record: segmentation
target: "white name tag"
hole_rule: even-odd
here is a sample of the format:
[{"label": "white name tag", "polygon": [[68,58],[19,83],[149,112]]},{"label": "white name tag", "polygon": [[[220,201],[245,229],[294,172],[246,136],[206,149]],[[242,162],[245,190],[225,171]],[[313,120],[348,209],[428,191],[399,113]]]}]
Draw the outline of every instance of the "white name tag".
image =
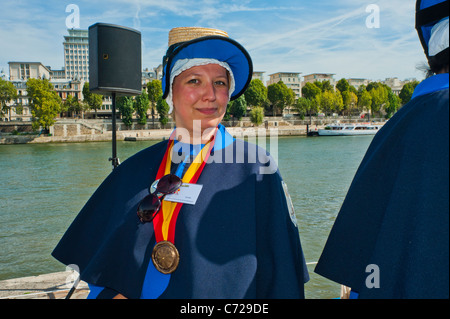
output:
[{"label": "white name tag", "polygon": [[186,204],[196,205],[195,204],[203,186],[204,185],[193,184],[183,183],[179,190],[176,193],[168,195],[167,195],[163,198],[168,201]]}]

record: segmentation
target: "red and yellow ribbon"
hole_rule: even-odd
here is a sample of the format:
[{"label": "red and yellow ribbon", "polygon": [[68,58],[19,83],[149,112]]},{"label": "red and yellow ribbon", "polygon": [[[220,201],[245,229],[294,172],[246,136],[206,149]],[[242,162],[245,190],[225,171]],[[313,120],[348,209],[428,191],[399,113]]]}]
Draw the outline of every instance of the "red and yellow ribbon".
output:
[{"label": "red and yellow ribbon", "polygon": [[[175,228],[178,215],[183,203],[179,203],[162,200],[161,210],[155,217],[153,221],[154,230],[155,232],[156,242],[164,241],[167,240],[174,244],[175,238]],[[182,178],[182,183],[189,183],[193,184],[196,183],[205,165],[214,145],[215,135],[205,145],[196,157]],[[157,180],[170,173],[171,169],[172,149],[174,144],[174,140],[170,139],[167,148],[156,177]]]}]

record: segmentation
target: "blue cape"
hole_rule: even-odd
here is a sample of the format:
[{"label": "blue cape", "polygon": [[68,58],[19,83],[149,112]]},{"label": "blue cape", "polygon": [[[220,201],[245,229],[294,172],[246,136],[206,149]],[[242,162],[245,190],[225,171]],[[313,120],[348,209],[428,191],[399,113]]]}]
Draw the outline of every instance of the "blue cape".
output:
[{"label": "blue cape", "polygon": [[[426,80],[417,87],[414,99],[400,109],[384,126],[374,138],[356,174],[336,220],[315,270],[319,274],[351,288],[359,294],[359,298],[449,298],[449,103],[448,74],[443,74]],[[373,286],[376,280],[379,287]]]},{"label": "blue cape", "polygon": [[[114,294],[120,293],[129,298],[304,298],[304,283],[309,279],[296,225],[291,221],[284,191],[281,185],[282,179],[276,167],[273,174],[261,174],[259,169],[272,160],[264,150],[252,162],[249,149],[251,144],[238,140],[228,141],[223,149],[215,149],[210,158],[215,160],[206,165],[197,183],[204,186],[195,205],[183,205],[177,221],[175,244],[180,254],[180,262],[176,271],[164,278],[155,273],[151,260],[151,254],[155,241],[153,223],[141,224],[136,214],[138,202],[148,194],[148,187],[153,182],[167,146],[167,140],[142,151],[125,161],[110,174],[89,200],[67,231],[53,252],[53,256],[65,264],[76,264],[80,269],[81,279],[94,286],[105,287]],[[240,156],[246,160],[239,163]]]}]

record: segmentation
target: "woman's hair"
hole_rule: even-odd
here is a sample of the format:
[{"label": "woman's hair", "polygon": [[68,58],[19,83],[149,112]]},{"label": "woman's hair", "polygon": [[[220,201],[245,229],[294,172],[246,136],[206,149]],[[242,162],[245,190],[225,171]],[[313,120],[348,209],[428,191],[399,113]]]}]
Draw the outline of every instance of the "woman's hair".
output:
[{"label": "woman's hair", "polygon": [[445,61],[442,59],[437,58],[437,56],[432,56],[434,57],[430,57],[429,60],[430,71],[434,74],[441,72],[446,68],[448,69],[449,64],[448,60]]},{"label": "woman's hair", "polygon": [[426,78],[428,78],[436,74],[444,72],[448,72],[449,67],[448,56],[448,51],[447,49],[447,54],[446,56],[444,52],[442,55],[439,54],[435,56],[431,57],[428,58],[428,63],[422,63],[416,66],[416,68],[420,71],[424,72]]}]

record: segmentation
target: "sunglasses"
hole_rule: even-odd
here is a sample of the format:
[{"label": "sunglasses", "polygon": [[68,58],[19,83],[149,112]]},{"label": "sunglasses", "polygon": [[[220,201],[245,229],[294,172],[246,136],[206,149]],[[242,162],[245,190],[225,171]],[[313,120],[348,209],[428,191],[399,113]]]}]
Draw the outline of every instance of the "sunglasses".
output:
[{"label": "sunglasses", "polygon": [[142,223],[149,222],[153,220],[160,210],[161,202],[164,198],[167,195],[175,193],[180,188],[182,184],[182,180],[176,175],[172,174],[168,174],[153,183],[150,188],[150,194],[143,198],[139,205],[138,204],[137,214],[139,218]]}]

